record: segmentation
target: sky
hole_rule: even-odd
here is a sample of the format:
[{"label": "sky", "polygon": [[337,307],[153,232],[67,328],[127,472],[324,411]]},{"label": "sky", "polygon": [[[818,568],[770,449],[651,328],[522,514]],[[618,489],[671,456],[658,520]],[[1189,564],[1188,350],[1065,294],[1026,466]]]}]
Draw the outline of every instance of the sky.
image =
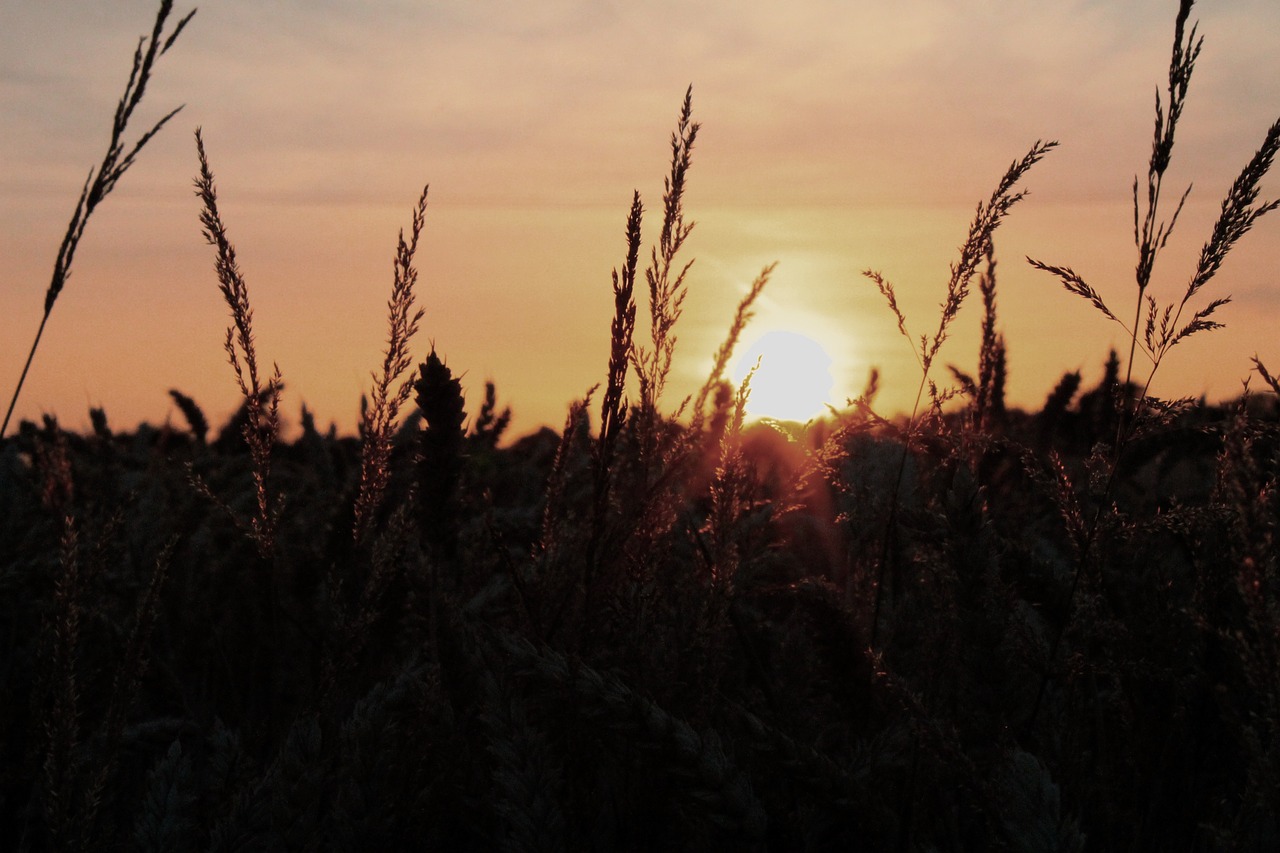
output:
[{"label": "sky", "polygon": [[[194,128],[202,127],[226,223],[248,283],[260,360],[278,365],[286,385],[281,411],[293,425],[304,402],[321,424],[351,432],[384,347],[394,248],[424,183],[431,185],[416,291],[425,314],[412,350],[420,361],[433,345],[464,383],[473,412],[491,380],[518,434],[562,424],[568,405],[607,376],[612,270],[624,260],[624,225],[633,189],[645,201],[645,254],[658,230],[671,131],[688,85],[699,132],[685,203],[695,227],[684,252],[693,262],[666,410],[700,387],[742,295],[764,265],[779,263],[741,343],[773,364],[789,363],[787,351],[761,341],[816,343],[833,404],[860,393],[872,366],[881,371],[879,409],[909,409],[921,376],[911,349],[865,269],[893,281],[912,336],[934,333],[949,273],[976,206],[1038,138],[1062,143],[1025,178],[1028,195],[997,233],[999,321],[1009,349],[1009,403],[1037,409],[1064,371],[1080,370],[1095,383],[1111,346],[1127,349],[1125,333],[1024,258],[1075,267],[1122,317],[1135,306],[1132,183],[1149,158],[1155,95],[1166,79],[1176,1],[1005,3],[994,0],[835,0],[667,2],[448,0],[230,0],[205,4],[157,68],[133,132],[185,103],[91,220],[17,406],[16,417],[55,413],[67,427],[84,428],[90,406],[103,407],[116,429],[182,420],[166,391],[179,388],[220,424],[239,402],[221,344],[228,318],[198,220]],[[7,403],[40,319],[54,257],[88,168],[100,161],[137,38],[151,28],[157,4],[135,0],[0,0],[0,388]],[[1152,285],[1162,303],[1180,298],[1227,189],[1280,113],[1280,5],[1271,0],[1200,3],[1192,13],[1205,39],[1174,150],[1167,195],[1194,187]],[[1201,297],[1234,297],[1217,315],[1228,327],[1181,344],[1160,367],[1152,393],[1227,398],[1238,393],[1255,354],[1279,368],[1280,213],[1248,234]],[[933,378],[947,380],[944,364],[976,371],[980,303],[965,304]],[[1263,198],[1280,195],[1280,178],[1268,179]]]}]

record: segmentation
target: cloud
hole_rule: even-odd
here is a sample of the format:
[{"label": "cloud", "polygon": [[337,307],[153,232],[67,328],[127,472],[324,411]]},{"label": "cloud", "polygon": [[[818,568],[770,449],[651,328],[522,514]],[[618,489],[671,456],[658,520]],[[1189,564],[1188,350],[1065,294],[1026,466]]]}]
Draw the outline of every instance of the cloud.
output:
[{"label": "cloud", "polygon": [[[469,196],[611,200],[640,157],[649,162],[686,85],[692,81],[708,139],[751,166],[734,168],[740,178],[707,185],[719,200],[807,202],[918,200],[953,185],[956,171],[995,172],[1038,137],[1058,136],[1102,167],[1093,173],[1074,170],[1069,184],[1085,195],[1111,188],[1116,173],[1133,172],[1133,152],[1115,143],[1149,122],[1151,95],[1167,62],[1170,13],[1164,2],[1024,4],[930,0],[908,3],[794,2],[631,3],[566,0],[547,2],[254,2],[237,0],[202,9],[160,76],[163,88],[189,104],[187,117],[229,137],[260,169],[254,184],[282,192],[289,181],[350,172],[359,185],[386,194],[405,173],[429,171],[470,179]],[[109,16],[82,12],[83,4],[54,0],[42,16],[28,10],[10,30],[5,61],[29,76],[6,75],[5,113],[39,126],[53,138],[101,132],[95,103],[113,97],[131,37],[149,25],[150,2],[113,2],[110,30],[89,37]],[[1263,21],[1280,24],[1280,9],[1250,1],[1226,11],[1206,9],[1209,46],[1231,57],[1238,42],[1247,58],[1208,72],[1194,95],[1219,128],[1258,125],[1241,114],[1280,77]],[[44,41],[97,45],[80,66],[49,68],[33,43]],[[36,82],[40,75],[111,81],[91,98],[70,98]],[[36,135],[15,131],[14,149],[34,146]],[[971,197],[972,189],[956,186],[956,198]],[[15,88],[38,92],[25,101]]]}]

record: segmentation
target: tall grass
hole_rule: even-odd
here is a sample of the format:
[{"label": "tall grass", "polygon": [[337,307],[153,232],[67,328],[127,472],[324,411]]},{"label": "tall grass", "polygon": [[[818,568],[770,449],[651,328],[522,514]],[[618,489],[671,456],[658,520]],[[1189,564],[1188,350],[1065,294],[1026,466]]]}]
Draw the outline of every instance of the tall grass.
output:
[{"label": "tall grass", "polygon": [[1069,267],[1055,266],[1028,257],[1031,266],[1056,275],[1067,290],[1090,301],[1103,316],[1123,327],[1130,340],[1124,384],[1127,388],[1133,380],[1135,357],[1140,351],[1151,363],[1138,394],[1126,404],[1114,446],[1119,454],[1135,424],[1146,409],[1151,385],[1163,360],[1173,348],[1195,334],[1224,327],[1211,317],[1231,300],[1230,296],[1215,298],[1193,312],[1190,320],[1183,324],[1182,318],[1193,298],[1216,276],[1230,251],[1262,216],[1280,206],[1280,200],[1258,203],[1261,182],[1270,169],[1280,145],[1280,119],[1272,125],[1258,149],[1232,185],[1222,203],[1221,210],[1180,299],[1163,306],[1149,293],[1156,262],[1169,240],[1192,187],[1185,189],[1168,221],[1162,220],[1160,206],[1164,177],[1172,159],[1176,130],[1185,104],[1193,71],[1204,40],[1197,37],[1197,25],[1185,27],[1195,0],[1179,0],[1165,102],[1157,92],[1153,141],[1146,179],[1145,203],[1140,197],[1138,177],[1133,181],[1134,240],[1139,255],[1135,269],[1136,297],[1132,326],[1126,326],[1106,304],[1101,294]]},{"label": "tall grass", "polygon": [[[1215,325],[1221,298],[1195,307],[1234,244],[1275,204],[1256,199],[1276,146],[1274,128],[1232,189],[1180,301],[1155,303],[1156,263],[1178,216],[1159,213],[1163,179],[1200,44],[1185,1],[1177,13],[1168,102],[1159,102],[1146,194],[1134,191],[1139,306],[1127,365],[1112,351],[1096,387],[1068,372],[1033,413],[1006,405],[994,234],[1025,193],[1021,182],[1054,143],[1038,143],[1010,166],[977,210],[950,270],[937,326],[914,337],[889,280],[869,271],[921,366],[914,411],[894,420],[874,412],[879,373],[852,405],[803,428],[749,424],[750,377],[735,389],[723,373],[775,268],[768,265],[741,297],[700,391],[682,403],[664,400],[694,246],[685,212],[697,127],[687,91],[675,122],[660,225],[647,258],[648,327],[636,333],[645,211],[637,193],[627,208],[601,382],[569,407],[564,426],[507,442],[493,384],[471,400],[465,373],[435,349],[415,359],[417,256],[428,197],[424,188],[396,244],[385,346],[356,437],[320,434],[306,409],[296,441],[278,435],[281,372],[259,361],[250,296],[198,130],[197,213],[231,319],[223,343],[243,406],[215,437],[197,402],[172,390],[187,425],[114,432],[100,409],[87,436],[25,421],[0,449],[0,849],[21,850],[176,849],[722,850],[1271,850],[1280,845],[1280,524],[1280,384],[1258,356],[1252,365],[1266,388],[1221,407],[1149,398],[1151,375],[1174,345]],[[975,285],[983,303],[975,367],[950,366],[956,389],[939,381],[939,358]],[[1117,323],[1101,294],[1068,269],[1034,262]],[[1145,353],[1153,363],[1140,390],[1132,361]]]},{"label": "tall grass", "polygon": [[428,190],[425,186],[413,213],[409,241],[405,240],[403,230],[398,238],[394,269],[394,283],[388,305],[388,341],[380,374],[374,377],[371,406],[365,413],[361,430],[364,440],[359,492],[354,509],[354,536],[357,541],[363,537],[387,487],[390,476],[389,465],[394,426],[398,423],[400,410],[407,400],[412,389],[412,380],[405,380],[392,392],[391,388],[412,363],[409,346],[424,312],[420,309],[413,311],[415,299],[414,287],[417,280],[414,258],[425,217]]},{"label": "tall grass", "polygon": [[[1089,523],[1079,532],[1079,560],[1065,605],[1069,614],[1074,608],[1082,571],[1092,556],[1106,507],[1110,500],[1121,458],[1135,434],[1146,426],[1145,416],[1154,408],[1158,422],[1169,418],[1170,405],[1149,395],[1156,373],[1171,349],[1194,335],[1224,327],[1211,317],[1231,300],[1230,296],[1215,298],[1193,312],[1189,321],[1182,321],[1189,304],[1218,273],[1228,254],[1260,217],[1280,206],[1280,200],[1258,203],[1260,184],[1269,171],[1280,144],[1280,118],[1271,126],[1259,148],[1242,170],[1222,201],[1220,212],[1179,301],[1162,306],[1149,292],[1157,258],[1167,245],[1191,188],[1184,191],[1167,221],[1161,219],[1160,204],[1164,177],[1172,158],[1176,131],[1204,38],[1197,38],[1197,25],[1186,27],[1195,0],[1181,0],[1176,19],[1165,102],[1157,93],[1152,148],[1147,171],[1145,201],[1140,197],[1138,177],[1133,181],[1134,241],[1139,255],[1135,268],[1136,294],[1133,325],[1127,327],[1107,305],[1101,294],[1070,267],[1056,266],[1028,258],[1033,267],[1056,275],[1067,291],[1087,299],[1105,318],[1122,326],[1130,338],[1124,383],[1117,388],[1118,399],[1113,402],[1120,412],[1098,505]],[[1151,364],[1139,388],[1132,385],[1136,354],[1143,354]],[[1055,660],[1063,635],[1058,633],[1051,647],[1050,664]]]},{"label": "tall grass", "polygon": [[194,9],[181,18],[166,36],[165,28],[173,5],[172,0],[161,0],[151,35],[142,37],[134,53],[130,74],[112,120],[110,140],[100,165],[90,170],[75,207],[56,257],[50,283],[46,291],[42,316],[26,360],[0,427],[0,439],[7,433],[10,420],[51,313],[71,273],[75,255],[90,218],[133,164],[144,147],[183,107],[178,107],[161,118],[130,145],[126,140],[129,124],[145,93],[157,60],[169,50],[195,13]]},{"label": "tall grass", "polygon": [[921,376],[905,432],[883,536],[879,572],[876,583],[872,620],[872,644],[878,640],[881,612],[886,593],[886,580],[890,579],[895,551],[893,540],[897,532],[900,491],[917,424],[921,403],[928,388],[933,412],[940,415],[944,396],[939,393],[930,376],[936,357],[949,335],[949,330],[969,294],[972,282],[983,259],[991,257],[995,232],[1013,207],[1026,196],[1026,191],[1014,191],[1031,167],[1057,146],[1057,141],[1037,141],[1024,157],[1010,165],[987,201],[979,203],[965,240],[960,247],[958,260],[952,264],[938,325],[932,336],[921,334],[918,347],[907,327],[906,318],[898,306],[894,286],[878,271],[866,270],[863,275],[876,284],[896,319],[899,332],[910,344],[921,370]]},{"label": "tall grass", "polygon": [[224,349],[243,399],[246,415],[241,434],[252,457],[257,513],[250,523],[253,537],[265,555],[270,552],[277,519],[277,507],[272,506],[267,483],[271,466],[271,451],[279,432],[278,403],[283,384],[278,365],[273,365],[273,374],[265,379],[260,373],[252,324],[253,314],[249,299],[247,284],[240,269],[236,252],[228,237],[219,209],[215,184],[207,159],[201,130],[197,129],[195,135],[200,170],[196,182],[196,190],[203,207],[200,217],[205,239],[216,251],[215,270],[221,292],[231,313],[231,323],[226,330]]}]

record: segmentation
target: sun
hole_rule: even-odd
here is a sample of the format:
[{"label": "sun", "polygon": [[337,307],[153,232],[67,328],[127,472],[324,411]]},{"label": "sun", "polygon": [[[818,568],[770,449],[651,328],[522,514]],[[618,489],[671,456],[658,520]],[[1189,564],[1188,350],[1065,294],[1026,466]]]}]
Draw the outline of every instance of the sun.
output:
[{"label": "sun", "polygon": [[760,365],[752,379],[746,409],[748,416],[789,421],[806,422],[824,413],[833,393],[834,381],[831,369],[834,360],[816,340],[796,332],[778,330],[766,333],[752,344],[737,362],[734,372],[735,381],[740,383],[759,359]]}]

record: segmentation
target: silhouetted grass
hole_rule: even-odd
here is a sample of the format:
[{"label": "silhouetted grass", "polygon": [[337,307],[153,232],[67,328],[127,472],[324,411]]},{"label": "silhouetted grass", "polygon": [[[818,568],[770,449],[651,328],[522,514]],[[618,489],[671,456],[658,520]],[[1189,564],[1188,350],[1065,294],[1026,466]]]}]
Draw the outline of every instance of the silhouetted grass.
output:
[{"label": "silhouetted grass", "polygon": [[[751,379],[734,388],[722,374],[773,267],[766,267],[739,305],[692,406],[662,404],[686,282],[684,209],[697,127],[687,92],[678,115],[659,234],[649,255],[647,345],[635,342],[644,207],[637,193],[628,209],[602,381],[571,406],[563,427],[508,441],[493,385],[476,401],[441,353],[414,356],[416,249],[425,216],[425,190],[397,244],[386,348],[358,436],[321,435],[304,407],[301,437],[279,438],[280,374],[261,371],[252,333],[252,308],[198,135],[200,214],[232,320],[224,342],[243,406],[213,441],[197,401],[171,390],[187,425],[114,432],[99,409],[86,436],[26,421],[0,447],[0,849],[892,850],[1270,850],[1280,846],[1280,386],[1260,358],[1253,366],[1269,390],[1221,406],[1152,399],[1112,351],[1096,385],[1068,372],[1034,413],[1007,406],[992,233],[1022,194],[1017,184],[1051,144],[1036,144],[979,207],[950,275],[937,332],[913,339],[891,284],[872,273],[922,366],[916,411],[897,419],[875,413],[876,372],[859,400],[808,426],[745,423]],[[1172,230],[1155,212],[1198,45],[1185,1],[1178,12],[1168,106],[1158,108],[1145,212],[1135,214],[1139,301],[1130,348],[1159,362],[1186,335],[1209,329],[1221,300],[1179,316],[1269,204],[1256,202],[1274,131],[1231,190],[1182,302],[1161,310],[1149,298],[1152,265]],[[933,367],[975,277],[984,302],[976,368],[951,367],[958,388],[938,387]],[[1038,264],[1115,321],[1102,296],[1067,268]]]},{"label": "silhouetted grass", "polygon": [[52,310],[71,273],[74,257],[89,220],[99,204],[107,197],[134,162],[144,147],[182,108],[174,109],[160,119],[127,149],[124,137],[135,110],[140,105],[157,59],[169,50],[195,13],[194,9],[178,21],[166,38],[165,27],[173,5],[172,0],[161,0],[152,33],[140,39],[134,54],[130,75],[113,117],[110,140],[102,161],[95,169],[91,168],[70,220],[55,261],[50,283],[46,291],[42,317],[29,353],[0,427],[0,439],[6,434],[13,411]]}]

